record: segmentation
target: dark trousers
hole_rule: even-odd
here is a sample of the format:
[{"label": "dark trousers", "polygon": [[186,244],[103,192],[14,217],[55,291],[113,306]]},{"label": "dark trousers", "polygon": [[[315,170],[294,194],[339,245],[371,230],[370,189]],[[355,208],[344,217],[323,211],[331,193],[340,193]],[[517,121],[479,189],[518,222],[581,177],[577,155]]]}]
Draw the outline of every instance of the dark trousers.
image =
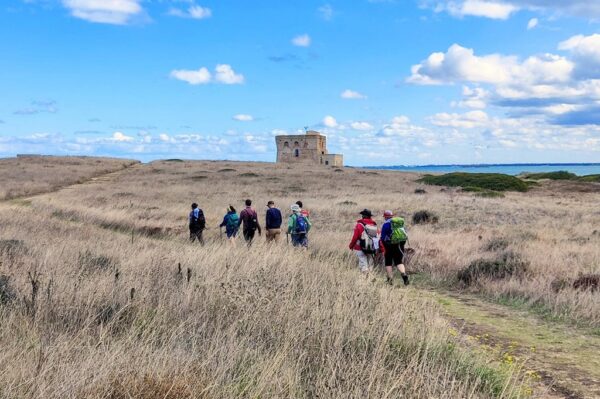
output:
[{"label": "dark trousers", "polygon": [[243,233],[244,238],[248,245],[249,246],[250,246],[255,236],[256,230],[252,230],[248,229],[250,230],[244,230]]},{"label": "dark trousers", "polygon": [[196,240],[202,245],[204,245],[203,234],[203,229],[199,229],[190,227],[190,241],[193,242]]}]

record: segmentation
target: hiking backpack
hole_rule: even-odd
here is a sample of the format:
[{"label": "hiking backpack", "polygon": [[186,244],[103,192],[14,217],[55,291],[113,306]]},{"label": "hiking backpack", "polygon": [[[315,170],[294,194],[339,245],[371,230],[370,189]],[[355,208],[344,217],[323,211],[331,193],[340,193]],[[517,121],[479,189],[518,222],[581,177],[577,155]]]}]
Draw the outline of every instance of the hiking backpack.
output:
[{"label": "hiking backpack", "polygon": [[408,237],[407,233],[404,226],[404,219],[400,217],[395,217],[390,220],[392,232],[390,240],[391,244],[399,244],[402,242],[407,241]]},{"label": "hiking backpack", "polygon": [[363,231],[359,240],[360,247],[362,252],[366,254],[376,254],[378,247],[378,233],[377,226],[373,225],[363,224]]},{"label": "hiking backpack", "polygon": [[295,226],[294,230],[295,234],[306,234],[308,231],[308,222],[306,218],[306,217],[301,214],[298,214],[296,218]]},{"label": "hiking backpack", "polygon": [[235,231],[238,229],[239,221],[239,216],[235,213],[231,213],[227,219],[226,226],[226,230],[229,231]]},{"label": "hiking backpack", "polygon": [[253,231],[257,230],[258,226],[258,224],[257,215],[255,211],[251,211],[251,213],[249,213],[249,217],[248,222],[246,227],[247,231]]},{"label": "hiking backpack", "polygon": [[193,211],[192,212],[192,216],[191,223],[192,225],[197,227],[200,229],[204,229],[206,225],[206,221],[203,212],[200,208],[198,208]]}]

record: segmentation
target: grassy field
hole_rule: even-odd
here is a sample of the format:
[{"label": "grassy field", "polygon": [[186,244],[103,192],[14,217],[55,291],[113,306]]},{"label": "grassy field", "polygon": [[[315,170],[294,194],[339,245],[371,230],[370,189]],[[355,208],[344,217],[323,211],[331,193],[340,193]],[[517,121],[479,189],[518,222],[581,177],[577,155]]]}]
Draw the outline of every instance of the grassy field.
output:
[{"label": "grassy field", "polygon": [[[419,285],[389,289],[380,274],[362,278],[347,246],[358,212],[366,206],[379,215],[390,208],[407,218],[411,245],[418,253],[408,272],[436,287],[461,290],[497,301],[519,300],[522,306],[540,310],[556,322],[600,328],[599,292],[576,283],[582,276],[600,274],[600,195],[596,189],[572,192],[542,182],[525,193],[508,191],[503,198],[485,198],[458,189],[424,185],[411,173],[352,169],[296,169],[270,164],[223,162],[160,162],[132,165],[125,170],[56,191],[1,203],[0,210],[0,364],[7,365],[0,372],[0,397],[88,398],[371,397],[451,398],[464,397],[528,397],[528,379],[518,369],[473,352],[445,315],[443,306],[428,297],[411,294]],[[224,242],[217,228],[229,203],[240,211],[245,198],[252,198],[263,221],[265,203],[272,198],[287,214],[288,206],[300,198],[310,211],[314,226],[309,251],[295,251],[284,242],[268,246],[261,237],[250,250]],[[187,214],[192,201],[198,202],[207,216],[206,247],[187,243]],[[437,223],[414,224],[411,219],[417,211],[427,211]]]},{"label": "grassy field", "polygon": [[128,160],[120,159],[85,157],[23,157],[25,158],[0,159],[0,200],[51,191],[64,186],[82,182],[94,177],[119,170],[137,162]]}]

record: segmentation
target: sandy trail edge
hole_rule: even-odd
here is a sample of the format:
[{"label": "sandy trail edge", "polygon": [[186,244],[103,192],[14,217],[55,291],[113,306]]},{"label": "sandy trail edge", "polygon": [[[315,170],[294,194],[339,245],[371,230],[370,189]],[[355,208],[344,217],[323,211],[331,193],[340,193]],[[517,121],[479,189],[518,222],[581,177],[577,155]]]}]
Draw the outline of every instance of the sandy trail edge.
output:
[{"label": "sandy trail edge", "polygon": [[524,369],[539,376],[541,386],[536,388],[536,397],[549,398],[600,398],[600,337],[592,335],[580,329],[555,323],[546,322],[529,312],[491,303],[474,295],[412,286],[409,294],[416,298],[430,298],[438,302],[451,324],[475,346],[483,347],[509,361],[524,362]]}]

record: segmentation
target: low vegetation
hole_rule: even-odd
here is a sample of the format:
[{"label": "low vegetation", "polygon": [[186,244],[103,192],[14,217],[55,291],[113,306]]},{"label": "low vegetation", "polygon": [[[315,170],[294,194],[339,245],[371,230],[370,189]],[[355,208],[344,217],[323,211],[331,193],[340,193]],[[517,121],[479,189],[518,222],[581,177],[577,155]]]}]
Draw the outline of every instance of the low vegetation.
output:
[{"label": "low vegetation", "polygon": [[469,173],[456,172],[440,175],[426,175],[417,181],[427,184],[432,185],[455,187],[460,187],[465,191],[479,191],[483,190],[498,191],[511,191],[524,192],[529,189],[529,185],[525,182],[517,177],[503,174],[493,173]]},{"label": "low vegetation", "polygon": [[574,174],[567,171],[557,171],[553,172],[535,173],[525,174],[522,176],[524,179],[537,180],[549,179],[550,180],[565,180],[587,182],[600,182],[600,174],[596,174],[580,176]]},{"label": "low vegetation", "polygon": [[[599,193],[532,190],[527,193],[504,191],[505,198],[481,198],[459,190],[429,190],[425,196],[414,192],[423,185],[415,183],[413,174],[385,170],[365,175],[360,169],[344,168],[344,179],[333,169],[274,168],[269,164],[165,161],[136,166],[122,172],[21,201],[0,202],[0,294],[4,298],[0,310],[0,339],[3,362],[14,365],[0,374],[0,396],[21,398],[178,397],[234,398],[239,397],[406,397],[465,398],[520,397],[519,371],[506,370],[465,348],[463,335],[452,330],[436,302],[411,297],[419,287],[419,276],[450,289],[468,289],[472,294],[499,300],[505,297],[565,321],[600,328],[600,290],[595,289],[593,276],[600,275]],[[373,209],[379,224],[385,208],[405,216],[414,257],[409,269],[414,285],[387,287],[378,273],[370,280],[361,277],[347,243],[361,209]],[[301,198],[310,211],[313,225],[309,252],[293,251],[284,241],[269,247],[260,236],[251,249],[225,244],[217,228],[229,203],[241,210],[245,198],[252,198],[263,223],[265,203],[272,198],[287,216],[290,205]],[[187,242],[187,216],[191,202],[198,202],[207,216],[206,247]],[[259,174],[261,179],[247,179],[246,173]]]}]

